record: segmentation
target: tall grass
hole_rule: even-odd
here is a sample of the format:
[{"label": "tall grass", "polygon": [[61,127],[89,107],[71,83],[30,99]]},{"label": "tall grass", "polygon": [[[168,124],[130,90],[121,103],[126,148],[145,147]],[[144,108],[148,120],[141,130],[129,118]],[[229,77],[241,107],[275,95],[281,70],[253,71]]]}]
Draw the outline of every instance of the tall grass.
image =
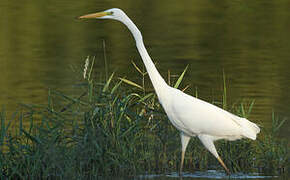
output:
[{"label": "tall grass", "polygon": [[[55,90],[49,90],[47,105],[22,105],[22,109],[9,120],[6,116],[5,109],[0,114],[1,129],[0,134],[0,142],[1,146],[0,161],[1,178],[16,179],[93,179],[111,176],[132,176],[147,173],[161,173],[177,171],[180,163],[181,145],[178,131],[170,124],[154,93],[145,89],[146,72],[133,63],[134,68],[141,74],[141,84],[125,78],[118,78],[114,73],[106,76],[106,82],[96,82],[92,72],[93,60],[88,65],[82,89],[83,93],[73,98]],[[285,121],[280,119],[273,114],[272,129],[263,129],[257,141],[241,140],[233,142],[221,141],[217,143],[218,150],[225,162],[233,172],[258,172],[274,174],[286,173],[289,169],[289,152],[287,142],[278,138],[278,131]],[[187,150],[184,167],[184,171],[212,169],[210,168],[221,169],[216,160],[201,144],[197,139],[193,139]],[[234,105],[231,111],[243,117],[249,116],[255,102],[243,103]],[[173,86],[179,87],[187,69],[179,76]],[[225,88],[221,107],[230,107],[226,102],[226,90]],[[18,122],[18,128],[11,128],[11,122]],[[23,126],[24,122],[30,122],[28,127]]]}]

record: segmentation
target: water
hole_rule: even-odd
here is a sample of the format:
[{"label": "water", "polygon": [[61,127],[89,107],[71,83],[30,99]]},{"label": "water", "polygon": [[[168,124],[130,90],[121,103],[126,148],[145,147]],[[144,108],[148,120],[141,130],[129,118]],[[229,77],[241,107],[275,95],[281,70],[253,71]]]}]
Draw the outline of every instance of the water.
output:
[{"label": "water", "polygon": [[126,180],[124,179],[144,180],[187,180],[191,179],[200,180],[216,180],[214,179],[220,180],[218,179],[227,180],[231,179],[240,180],[285,180],[289,178],[286,176],[276,176],[266,175],[255,173],[246,174],[244,173],[235,173],[228,176],[226,173],[214,170],[209,170],[205,171],[196,171],[192,173],[186,172],[183,173],[182,177],[180,177],[178,173],[174,172],[166,174],[150,174],[140,175],[135,177],[129,178],[128,177],[124,178],[116,177],[118,178],[114,178],[112,177],[107,179]]},{"label": "water", "polygon": [[[290,63],[290,38],[289,34],[290,24],[290,5],[287,0],[266,1],[234,0],[212,1],[207,0],[201,1],[195,0],[188,3],[170,0],[165,2],[149,0],[145,2],[136,2],[132,0],[118,1],[113,0],[100,2],[89,0],[84,2],[80,1],[58,0],[42,1],[28,0],[22,3],[17,3],[7,0],[1,0],[0,5],[0,73],[0,104],[5,106],[8,112],[16,111],[18,103],[45,103],[47,99],[47,92],[50,87],[73,95],[78,92],[73,85],[77,80],[70,67],[71,65],[82,66],[86,55],[95,56],[97,60],[95,68],[99,75],[104,72],[103,40],[106,44],[107,56],[110,72],[116,71],[119,76],[131,77],[135,81],[140,82],[136,72],[131,64],[132,60],[142,67],[141,60],[137,52],[132,38],[127,29],[118,22],[106,21],[81,21],[74,18],[80,15],[113,7],[119,7],[126,11],[143,33],[145,43],[152,58],[157,62],[157,67],[165,78],[169,69],[174,74],[179,74],[188,64],[189,68],[184,85],[188,84],[192,87],[186,92],[193,95],[197,87],[200,98],[209,101],[221,99],[222,89],[222,71],[226,72],[229,104],[241,100],[250,100],[255,99],[255,105],[250,119],[264,126],[269,127],[271,122],[271,114],[273,110],[283,117],[290,118],[290,75],[289,71]],[[281,130],[281,136],[289,139],[290,129],[288,120]]]},{"label": "water", "polygon": [[281,180],[285,177],[272,176],[268,175],[263,175],[255,173],[251,174],[238,173],[232,174],[229,176],[223,172],[221,172],[213,170],[210,170],[206,171],[202,171],[204,172],[198,171],[197,171],[193,173],[183,173],[182,177],[180,177],[178,173],[175,172],[173,173],[161,175],[142,175],[138,177],[135,178],[141,180],[143,179],[150,180],[169,180],[180,179],[178,180],[185,179],[183,180],[190,179],[195,179],[199,180],[208,179],[208,180],[213,179],[247,179],[256,180],[260,179],[275,180]]},{"label": "water", "polygon": [[[17,108],[19,103],[46,103],[48,88],[55,89],[74,95],[79,93],[73,86],[77,79],[71,69],[70,65],[81,66],[87,55],[96,56],[96,71],[99,79],[104,77],[103,41],[105,42],[110,72],[116,71],[119,76],[126,76],[135,81],[140,82],[136,72],[131,64],[132,60],[142,67],[142,63],[131,36],[126,28],[119,23],[110,21],[80,21],[75,18],[80,15],[113,7],[120,7],[130,16],[140,29],[143,34],[145,43],[152,58],[157,62],[157,67],[165,78],[169,69],[174,74],[180,74],[187,65],[189,65],[184,85],[192,85],[187,93],[194,94],[196,87],[200,98],[209,101],[221,99],[222,89],[222,75],[224,70],[227,78],[229,104],[241,100],[250,100],[255,99],[255,105],[250,119],[266,127],[270,127],[272,110],[283,117],[290,118],[290,75],[289,71],[290,63],[290,38],[289,34],[290,24],[289,0],[263,1],[237,0],[205,1],[194,0],[187,2],[169,0],[165,1],[157,1],[149,0],[142,2],[130,0],[120,1],[113,0],[98,2],[92,0],[82,1],[56,0],[43,1],[29,0],[22,2],[16,2],[8,0],[0,0],[0,105],[4,105],[9,113],[14,112]],[[183,179],[194,178],[205,179],[228,178],[219,172],[208,171],[203,173],[186,173]],[[149,179],[179,179],[175,173],[166,175],[150,175],[142,178]],[[290,124],[288,120],[281,130],[281,136],[289,139],[290,129]],[[235,178],[241,178],[258,179],[267,177],[256,175],[234,174]],[[147,79],[147,87],[151,85]],[[276,179],[274,176],[266,179]]]}]

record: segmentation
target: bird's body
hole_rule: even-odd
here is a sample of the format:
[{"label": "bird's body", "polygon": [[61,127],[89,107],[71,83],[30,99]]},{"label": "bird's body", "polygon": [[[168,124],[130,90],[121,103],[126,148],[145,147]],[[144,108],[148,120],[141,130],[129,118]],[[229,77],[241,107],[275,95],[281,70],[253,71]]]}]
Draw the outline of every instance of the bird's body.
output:
[{"label": "bird's body", "polygon": [[81,19],[86,18],[111,19],[117,20],[126,25],[134,37],[137,48],[140,54],[156,93],[161,104],[172,124],[180,131],[182,148],[182,153],[180,169],[180,173],[181,173],[183,165],[185,151],[191,137],[197,136],[203,144],[218,160],[228,173],[230,173],[228,169],[220,158],[214,145],[214,141],[219,139],[234,140],[242,138],[248,138],[255,140],[260,130],[257,125],[244,118],[239,117],[216,106],[189,95],[166,84],[166,83],[157,70],[148,53],[144,45],[142,35],[136,26],[122,10],[115,8],[101,12],[85,15],[80,17]]},{"label": "bird's body", "polygon": [[[168,86],[168,96],[165,102],[161,103],[166,112],[169,118],[172,123],[176,128],[190,136],[194,136],[202,134],[212,136],[214,140],[222,139],[233,140],[239,139],[245,137],[252,139],[256,139],[256,132],[258,129],[258,127],[244,118],[241,118],[226,111],[218,107],[206,102],[199,99],[186,94],[179,90]],[[243,124],[250,124],[248,126]],[[175,103],[180,102],[182,103]]]}]

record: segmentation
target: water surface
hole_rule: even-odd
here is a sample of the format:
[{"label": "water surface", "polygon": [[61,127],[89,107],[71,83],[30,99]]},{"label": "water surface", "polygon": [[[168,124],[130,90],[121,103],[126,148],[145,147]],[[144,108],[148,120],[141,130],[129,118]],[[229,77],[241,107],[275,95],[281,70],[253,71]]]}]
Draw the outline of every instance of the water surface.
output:
[{"label": "water surface", "polygon": [[178,173],[174,172],[174,173],[159,175],[153,175],[155,174],[149,175],[142,175],[138,177],[135,178],[139,180],[145,179],[148,180],[172,180],[177,179],[181,180],[192,179],[201,180],[208,179],[206,180],[215,179],[238,179],[243,180],[241,179],[248,180],[263,180],[261,179],[270,180],[282,180],[286,178],[284,177],[274,176],[258,174],[258,173],[247,174],[241,173],[237,173],[231,174],[229,177],[226,173],[213,170],[210,170],[206,171],[197,171],[193,173],[183,173],[182,177],[180,177]]}]

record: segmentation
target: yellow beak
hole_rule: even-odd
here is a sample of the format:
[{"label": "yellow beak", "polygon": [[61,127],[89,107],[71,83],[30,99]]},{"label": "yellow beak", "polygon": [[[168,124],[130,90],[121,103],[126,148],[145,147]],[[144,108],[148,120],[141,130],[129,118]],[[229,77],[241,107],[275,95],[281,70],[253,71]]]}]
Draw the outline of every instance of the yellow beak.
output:
[{"label": "yellow beak", "polygon": [[108,15],[108,12],[97,12],[99,13],[95,13],[84,15],[77,18],[81,19],[89,19],[102,17]]}]

